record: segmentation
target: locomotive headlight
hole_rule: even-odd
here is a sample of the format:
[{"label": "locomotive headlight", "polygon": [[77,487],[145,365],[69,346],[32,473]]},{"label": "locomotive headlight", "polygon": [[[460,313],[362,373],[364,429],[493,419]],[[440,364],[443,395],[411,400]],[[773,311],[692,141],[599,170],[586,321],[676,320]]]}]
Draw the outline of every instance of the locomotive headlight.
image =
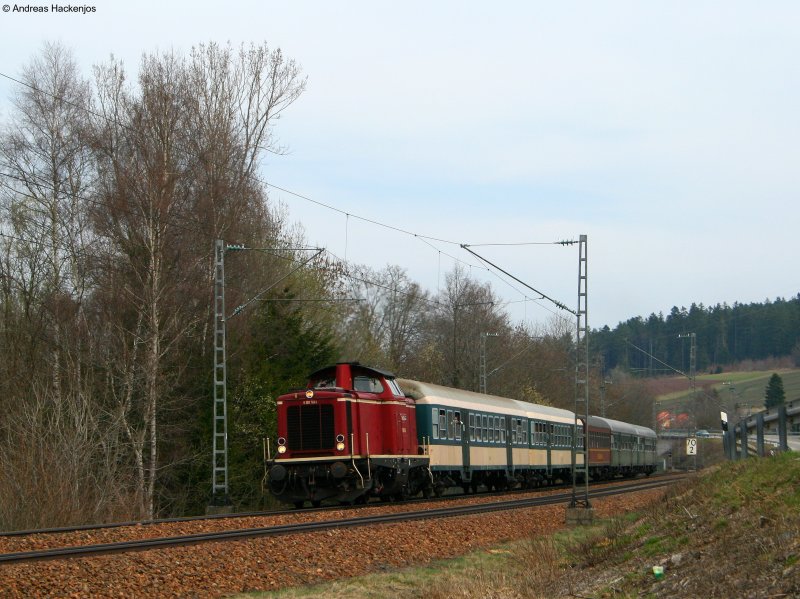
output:
[{"label": "locomotive headlight", "polygon": [[339,451],[343,451],[345,447],[345,444],[342,442],[337,442],[336,447],[337,450]]},{"label": "locomotive headlight", "polygon": [[278,453],[280,454],[284,454],[286,451],[286,447],[285,445],[282,445],[278,446]]}]

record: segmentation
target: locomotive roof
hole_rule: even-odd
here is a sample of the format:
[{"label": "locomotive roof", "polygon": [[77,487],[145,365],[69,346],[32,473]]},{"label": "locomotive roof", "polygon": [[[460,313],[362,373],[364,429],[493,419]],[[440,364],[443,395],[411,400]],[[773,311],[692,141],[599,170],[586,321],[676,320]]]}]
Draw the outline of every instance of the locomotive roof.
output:
[{"label": "locomotive roof", "polygon": [[310,379],[318,378],[331,371],[335,371],[337,364],[348,364],[351,368],[366,371],[371,371],[385,378],[392,379],[396,377],[393,373],[373,367],[364,365],[357,362],[344,362],[326,366],[315,371],[308,375],[309,380]]},{"label": "locomotive roof", "polygon": [[646,427],[597,416],[589,416],[589,426],[593,426],[609,430],[614,433],[628,434],[643,437],[650,437],[655,438],[656,434],[653,430]]},{"label": "locomotive roof", "polygon": [[417,401],[424,400],[431,402],[439,400],[452,406],[469,409],[502,411],[506,413],[531,418],[541,417],[553,420],[574,421],[574,413],[567,410],[520,401],[504,397],[484,394],[406,379],[396,379],[402,390]]}]

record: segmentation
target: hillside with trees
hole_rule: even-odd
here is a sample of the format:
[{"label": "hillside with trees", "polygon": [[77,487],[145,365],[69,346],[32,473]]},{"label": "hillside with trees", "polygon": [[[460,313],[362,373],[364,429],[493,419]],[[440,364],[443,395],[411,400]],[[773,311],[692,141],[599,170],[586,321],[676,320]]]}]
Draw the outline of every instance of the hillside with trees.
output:
[{"label": "hillside with trees", "polygon": [[664,364],[688,372],[690,367],[690,339],[678,336],[694,333],[696,337],[696,367],[698,372],[719,372],[727,367],[791,356],[793,365],[800,365],[800,294],[790,299],[778,298],[759,303],[708,306],[692,304],[689,309],[673,307],[666,317],[662,314],[631,318],[611,329],[607,326],[593,332],[591,339],[593,352],[603,357],[606,369],[622,368],[629,371],[653,377],[671,372]]}]

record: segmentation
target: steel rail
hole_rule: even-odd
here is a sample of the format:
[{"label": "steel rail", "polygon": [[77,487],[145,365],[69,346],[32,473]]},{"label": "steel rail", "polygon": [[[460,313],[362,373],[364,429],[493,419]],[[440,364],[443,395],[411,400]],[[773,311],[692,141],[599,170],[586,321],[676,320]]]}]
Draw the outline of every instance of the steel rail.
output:
[{"label": "steel rail", "polygon": [[[0,564],[18,563],[65,558],[82,557],[190,545],[207,542],[224,541],[322,531],[337,528],[344,528],[418,520],[461,516],[542,506],[570,502],[571,493],[487,503],[367,516],[324,521],[318,521],[266,527],[251,528],[150,539],[118,542],[0,554]],[[590,497],[597,498],[653,489],[672,484],[680,479],[655,480],[590,491]]]},{"label": "steel rail", "polygon": [[[359,509],[387,504],[374,502],[361,505],[332,505],[314,508],[295,508],[278,510],[256,511],[189,516],[105,523],[100,523],[36,529],[26,529],[7,531],[0,531],[0,538],[6,538],[36,535],[59,534],[128,527],[148,526],[171,523],[187,523],[206,520],[237,519],[255,517],[278,516],[312,513],[349,509]],[[403,500],[403,504],[412,504],[416,502],[445,501],[476,497],[506,496],[516,493],[553,490],[567,485],[555,485],[536,489],[519,489],[512,491],[490,492],[483,492],[476,495],[457,494],[453,495],[446,495],[436,498],[417,497]],[[611,480],[609,481],[598,481],[598,484],[620,482]],[[662,474],[658,478],[668,475]]]}]

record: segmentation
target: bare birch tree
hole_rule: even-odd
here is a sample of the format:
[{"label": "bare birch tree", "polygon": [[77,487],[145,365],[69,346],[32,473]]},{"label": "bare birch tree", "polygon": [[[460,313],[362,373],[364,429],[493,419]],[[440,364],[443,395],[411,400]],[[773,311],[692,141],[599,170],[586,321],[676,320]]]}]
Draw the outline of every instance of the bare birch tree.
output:
[{"label": "bare birch tree", "polygon": [[159,413],[175,402],[190,348],[200,346],[209,319],[212,241],[231,234],[259,240],[276,235],[276,227],[265,201],[264,187],[255,176],[261,155],[276,147],[271,129],[273,119],[298,97],[305,85],[295,64],[265,46],[244,47],[238,52],[212,44],[194,49],[189,60],[170,54],[144,56],[139,72],[136,91],[127,87],[124,70],[114,62],[97,69],[99,108],[103,117],[96,122],[96,151],[103,205],[93,213],[94,228],[108,246],[100,284],[106,305],[119,307],[107,314],[119,348],[108,370],[109,391],[131,444],[140,516],[153,516],[159,469]]}]

